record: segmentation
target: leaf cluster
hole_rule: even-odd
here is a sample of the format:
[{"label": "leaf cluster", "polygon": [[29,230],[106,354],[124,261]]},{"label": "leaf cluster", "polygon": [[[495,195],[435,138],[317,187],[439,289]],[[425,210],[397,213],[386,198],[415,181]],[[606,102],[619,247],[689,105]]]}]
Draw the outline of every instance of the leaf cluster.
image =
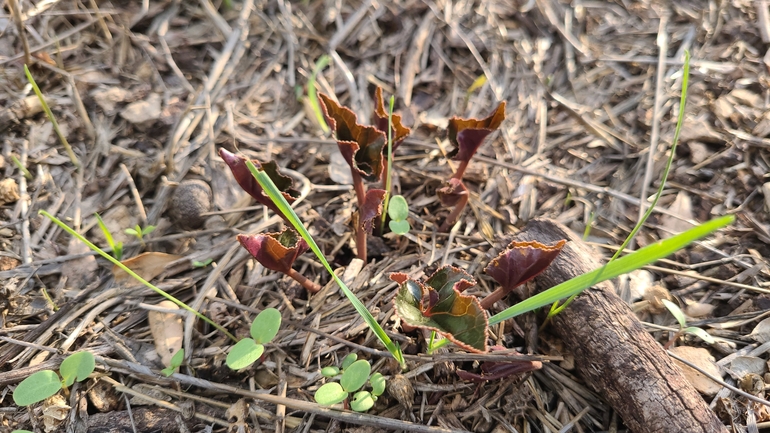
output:
[{"label": "leaf cluster", "polygon": [[[323,376],[331,378],[339,376],[339,382],[329,382],[321,386],[314,395],[316,402],[324,406],[330,406],[347,400],[352,393],[353,398],[349,401],[351,410],[364,413],[372,407],[380,395],[385,391],[386,383],[385,379],[381,373],[375,373],[370,376],[371,366],[367,360],[357,360],[357,354],[351,353],[344,359],[340,367],[325,367],[321,372]],[[368,381],[372,390],[362,390]]]}]

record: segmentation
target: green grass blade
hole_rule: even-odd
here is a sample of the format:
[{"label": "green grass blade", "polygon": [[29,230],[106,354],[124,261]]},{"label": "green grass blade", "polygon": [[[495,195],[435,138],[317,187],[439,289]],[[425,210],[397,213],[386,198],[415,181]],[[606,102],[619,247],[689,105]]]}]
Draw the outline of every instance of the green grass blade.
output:
[{"label": "green grass blade", "polygon": [[711,220],[673,237],[657,242],[618,259],[600,268],[567,281],[539,294],[525,300],[491,317],[489,321],[489,326],[544,306],[579,293],[589,287],[596,284],[640,268],[648,264],[665,257],[684,247],[690,243],[732,223],[735,218],[732,214]]},{"label": "green grass blade", "polygon": [[122,245],[117,245],[114,241],[114,239],[111,233],[98,213],[94,213],[100,228],[103,233],[108,244],[113,253],[114,257],[119,261],[122,257]]},{"label": "green grass blade", "polygon": [[172,302],[181,308],[192,313],[226,335],[234,341],[238,341],[236,337],[234,336],[221,326],[217,324],[207,317],[171,295],[155,286],[141,277],[122,263],[107,253],[65,224],[60,220],[43,209],[38,212],[48,218],[65,231],[85,244],[92,250],[121,269],[136,280]]},{"label": "green grass blade", "polygon": [[330,130],[326,123],[318,101],[316,83],[316,77],[330,62],[330,57],[327,55],[322,55],[318,60],[315,65],[308,82],[308,99],[318,122],[323,130],[324,134],[328,134]]},{"label": "green grass blade", "polygon": [[381,216],[381,232],[384,232],[385,222],[387,218],[385,214],[389,208],[389,201],[391,193],[391,182],[392,180],[391,175],[393,154],[392,149],[393,140],[392,133],[392,118],[395,98],[391,95],[389,102],[387,145],[386,177],[385,188],[385,195],[383,205],[383,213]]},{"label": "green grass blade", "polygon": [[259,184],[280,210],[287,218],[294,228],[303,238],[341,289],[350,302],[387,349],[403,367],[405,363],[400,347],[392,341],[366,307],[334,272],[331,266],[314,240],[291,207],[266,173],[257,169],[251,161],[246,160],[247,166]]},{"label": "green grass blade", "polygon": [[41,105],[52,124],[55,131],[60,141],[64,147],[71,161],[76,167],[80,167],[80,163],[72,148],[66,138],[63,134],[53,114],[42,93],[26,65],[24,65],[24,72],[34,91],[41,103]]},{"label": "green grass blade", "polygon": [[[617,259],[633,239],[653,212],[663,192],[676,153],[675,153],[684,119],[689,76],[690,56],[689,51],[685,50],[685,57],[683,70],[682,89],[680,99],[680,103],[675,133],[672,143],[669,157],[664,169],[659,187],[652,201],[644,214],[609,261],[608,264]],[[554,304],[551,309],[546,320],[547,320],[563,311],[574,299],[575,294],[562,305]],[[587,236],[590,225],[585,228],[584,240]]]}]

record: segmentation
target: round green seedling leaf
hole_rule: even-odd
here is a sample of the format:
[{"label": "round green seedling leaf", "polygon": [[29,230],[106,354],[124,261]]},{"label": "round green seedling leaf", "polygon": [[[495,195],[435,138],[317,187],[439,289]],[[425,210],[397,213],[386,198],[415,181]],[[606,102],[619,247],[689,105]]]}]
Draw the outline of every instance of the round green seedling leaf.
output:
[{"label": "round green seedling leaf", "polygon": [[683,311],[679,307],[679,306],[672,302],[666,299],[661,299],[661,301],[674,317],[683,329],[686,325],[686,317]]},{"label": "round green seedling leaf", "polygon": [[382,395],[385,390],[386,386],[386,381],[384,377],[381,373],[378,372],[373,374],[369,380],[372,388],[372,395],[376,397]]},{"label": "round green seedling leaf", "polygon": [[267,308],[260,313],[253,322],[250,330],[250,334],[258,344],[264,344],[270,342],[276,335],[280,327],[281,321],[281,314],[276,308]]},{"label": "round green seedling leaf", "polygon": [[79,382],[84,380],[95,370],[95,360],[93,354],[87,351],[73,353],[62,361],[60,368],[60,372],[64,386],[70,387],[76,380]]},{"label": "round green seedling leaf", "polygon": [[344,369],[343,374],[340,380],[340,384],[345,391],[350,392],[354,392],[360,389],[365,384],[369,377],[371,371],[371,367],[368,361],[364,360],[358,360],[345,369]]},{"label": "round green seedling leaf", "polygon": [[334,366],[330,366],[322,369],[321,372],[322,376],[329,378],[333,377],[339,374],[340,373],[340,369],[338,367]]},{"label": "round green seedling leaf", "polygon": [[42,401],[58,392],[61,388],[62,384],[58,375],[53,370],[42,370],[31,375],[18,384],[13,394],[13,400],[17,406],[27,406]]},{"label": "round green seedling leaf", "polygon": [[388,214],[391,219],[397,221],[402,221],[406,219],[408,215],[408,210],[409,210],[407,202],[403,196],[399,195],[394,195],[390,200],[388,207]]},{"label": "round green seedling leaf", "polygon": [[330,406],[342,402],[348,397],[348,393],[344,391],[341,385],[336,382],[332,382],[325,384],[318,389],[314,395],[314,398],[319,405],[326,406]]},{"label": "round green seedling leaf", "polygon": [[184,349],[179,349],[171,358],[169,366],[161,370],[161,373],[168,377],[172,375],[175,371],[182,363],[184,359]]},{"label": "round green seedling leaf", "polygon": [[32,431],[26,430],[15,430],[10,433],[33,433]]},{"label": "round green seedling leaf", "polygon": [[351,409],[357,412],[364,412],[372,408],[374,404],[374,399],[370,392],[366,391],[360,391],[355,394],[353,398],[350,402]]},{"label": "round green seedling leaf", "polygon": [[234,345],[228,354],[226,360],[227,366],[234,370],[239,370],[250,366],[261,357],[264,351],[264,346],[249,338],[245,338]]},{"label": "round green seedling leaf", "polygon": [[390,220],[388,225],[391,231],[399,235],[403,235],[409,232],[410,228],[409,222],[405,220],[401,221]]},{"label": "round green seedling leaf", "polygon": [[344,370],[352,364],[357,360],[357,354],[355,353],[351,353],[344,358],[340,368],[342,370]]}]

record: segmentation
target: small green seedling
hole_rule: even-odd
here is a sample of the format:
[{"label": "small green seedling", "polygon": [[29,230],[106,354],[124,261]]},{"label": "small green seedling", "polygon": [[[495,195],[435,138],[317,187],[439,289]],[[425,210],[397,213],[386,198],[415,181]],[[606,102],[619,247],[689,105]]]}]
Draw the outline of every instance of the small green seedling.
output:
[{"label": "small green seedling", "polygon": [[397,234],[402,235],[406,234],[410,229],[410,225],[406,218],[408,215],[408,205],[405,198],[399,194],[391,198],[388,208],[388,214],[390,218],[389,225],[391,231]]},{"label": "small green seedling", "polygon": [[15,430],[10,433],[34,433],[28,430]]},{"label": "small green seedling", "polygon": [[133,228],[125,229],[125,233],[133,236],[137,237],[140,242],[144,245],[144,236],[148,235],[153,232],[156,228],[156,226],[151,225],[141,228],[138,224]]},{"label": "small green seedling", "polygon": [[686,317],[683,311],[674,303],[666,299],[662,299],[661,301],[678,322],[680,326],[679,330],[664,346],[665,350],[682,335],[685,334],[691,334],[701,339],[705,342],[709,344],[715,343],[715,339],[707,332],[701,328],[692,326],[687,328]]},{"label": "small green seedling", "polygon": [[13,393],[13,400],[17,406],[28,406],[44,400],[52,396],[62,389],[70,386],[76,381],[80,382],[88,378],[95,368],[95,360],[92,352],[85,351],[75,353],[65,358],[60,367],[59,374],[51,370],[41,370],[31,375],[18,384]]},{"label": "small green seedling", "polygon": [[240,370],[249,367],[261,357],[265,350],[264,345],[272,340],[276,335],[280,327],[281,321],[281,315],[279,311],[273,308],[267,308],[258,315],[253,322],[250,329],[250,334],[253,338],[245,338],[241,340],[233,346],[227,356],[226,361],[227,366],[234,370]]},{"label": "small green seedling", "polygon": [[123,252],[123,242],[115,242],[113,237],[111,233],[98,213],[94,213],[96,218],[99,226],[102,231],[109,246],[112,250],[113,255],[117,260],[121,260]]},{"label": "small green seedling", "polygon": [[169,366],[161,370],[161,373],[168,377],[172,375],[181,365],[184,359],[184,349],[180,349],[171,358]]},{"label": "small green seedling", "polygon": [[[341,368],[333,367],[327,367],[322,370],[322,374],[326,377],[334,377],[342,373],[339,382],[329,382],[320,387],[314,395],[316,402],[323,406],[330,406],[347,400],[353,394],[349,402],[351,410],[359,412],[364,412],[372,408],[376,400],[385,390],[386,383],[382,373],[375,373],[370,376],[371,366],[367,360],[357,360],[357,355],[351,353],[343,361]],[[368,381],[372,391],[361,390]]]},{"label": "small green seedling", "polygon": [[200,268],[205,267],[209,265],[213,262],[213,259],[209,258],[208,259],[201,261],[197,261],[197,260],[192,262],[192,266],[195,268]]},{"label": "small green seedling", "polygon": [[26,179],[30,180],[34,179],[32,175],[29,171],[21,162],[15,155],[11,155],[11,159],[12,161],[22,173]]}]

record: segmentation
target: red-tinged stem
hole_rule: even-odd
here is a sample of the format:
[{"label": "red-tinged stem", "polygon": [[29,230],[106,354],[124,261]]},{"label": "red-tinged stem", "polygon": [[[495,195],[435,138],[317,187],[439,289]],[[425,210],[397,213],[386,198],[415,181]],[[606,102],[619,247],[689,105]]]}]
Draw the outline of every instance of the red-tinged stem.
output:
[{"label": "red-tinged stem", "polygon": [[[367,248],[366,241],[367,235],[362,226],[356,221],[356,242],[357,256],[366,263],[367,259]],[[357,198],[359,211],[359,216],[365,202],[366,189],[362,178],[355,170],[351,169],[353,183]]]},{"label": "red-tinged stem", "polygon": [[453,210],[447,217],[445,221],[438,230],[444,232],[448,232],[458,219],[467,203],[469,198],[469,193],[466,191],[461,197],[456,204]]},{"label": "red-tinged stem", "polygon": [[462,179],[467,168],[469,163],[469,161],[461,161],[456,171],[452,177],[459,180],[463,180]]},{"label": "red-tinged stem", "polygon": [[504,297],[509,293],[503,287],[499,287],[489,295],[479,302],[482,309],[489,310],[495,303]]},{"label": "red-tinged stem", "polygon": [[351,169],[352,176],[354,189],[356,194],[359,208],[361,208],[365,202],[366,190],[363,180],[360,175],[356,171]]},{"label": "red-tinged stem", "polygon": [[314,282],[309,279],[295,270],[291,268],[287,274],[287,275],[296,281],[306,289],[310,293],[316,293],[321,290],[321,286]]},{"label": "red-tinged stem", "polygon": [[356,221],[356,244],[357,254],[358,258],[362,260],[366,263],[367,261],[367,234],[366,232],[358,221]]}]

